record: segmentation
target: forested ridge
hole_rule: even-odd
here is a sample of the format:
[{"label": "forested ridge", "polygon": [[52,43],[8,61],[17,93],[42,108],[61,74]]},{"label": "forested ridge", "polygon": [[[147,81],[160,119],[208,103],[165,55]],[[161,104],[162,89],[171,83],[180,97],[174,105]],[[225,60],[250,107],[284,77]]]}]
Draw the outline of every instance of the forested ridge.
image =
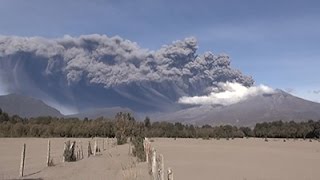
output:
[{"label": "forested ridge", "polygon": [[158,137],[181,138],[201,138],[205,139],[214,138],[235,138],[252,137],[275,138],[320,138],[320,121],[316,121],[310,120],[306,122],[285,122],[279,121],[271,122],[257,123],[253,128],[245,127],[238,127],[229,125],[213,126],[208,125],[198,126],[188,124],[164,122],[152,122],[147,116],[143,122],[137,121],[128,113],[118,113],[115,118],[111,119],[101,117],[93,120],[87,118],[83,119],[73,118],[44,117],[30,118],[22,118],[16,115],[10,116],[0,109],[0,137],[93,137],[97,136],[102,137],[116,137],[121,139],[121,136],[128,137],[138,135],[144,137]]}]

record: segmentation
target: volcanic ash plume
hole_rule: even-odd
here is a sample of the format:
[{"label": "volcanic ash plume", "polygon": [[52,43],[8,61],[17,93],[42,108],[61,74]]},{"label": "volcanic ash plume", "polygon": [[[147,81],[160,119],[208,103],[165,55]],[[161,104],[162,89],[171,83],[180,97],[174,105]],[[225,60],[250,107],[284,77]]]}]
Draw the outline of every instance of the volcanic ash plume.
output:
[{"label": "volcanic ash plume", "polygon": [[[107,105],[112,106],[113,98],[117,97],[117,105],[136,106],[138,102],[144,106],[164,106],[160,103],[176,102],[181,96],[193,96],[205,94],[210,89],[214,87],[220,82],[236,82],[246,87],[252,86],[254,82],[252,78],[231,67],[229,56],[224,54],[219,55],[208,52],[201,54],[197,54],[197,41],[193,36],[180,41],[175,41],[169,45],[165,45],[156,52],[141,48],[135,43],[117,36],[113,37],[94,34],[77,37],[66,36],[56,39],[49,39],[37,37],[0,36],[0,68],[4,73],[4,82],[11,82],[5,85],[9,91],[27,94],[31,96],[54,99],[60,103],[66,103],[80,105],[84,102],[95,104],[95,100],[100,101],[101,106]],[[103,97],[109,99],[102,102]],[[127,99],[133,102],[127,104]]]},{"label": "volcanic ash plume", "polygon": [[8,94],[6,87],[6,84],[8,84],[4,82],[2,78],[4,76],[0,70],[0,95],[4,95]]}]

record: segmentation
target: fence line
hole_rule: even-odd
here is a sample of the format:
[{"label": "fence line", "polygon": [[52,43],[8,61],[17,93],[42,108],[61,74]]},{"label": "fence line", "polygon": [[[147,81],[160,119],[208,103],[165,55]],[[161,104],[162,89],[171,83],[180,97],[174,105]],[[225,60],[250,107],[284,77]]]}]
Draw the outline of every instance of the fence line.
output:
[{"label": "fence line", "polygon": [[151,146],[151,143],[149,139],[147,138],[145,138],[143,143],[146,159],[146,161],[148,165],[149,171],[152,176],[152,178],[153,180],[173,180],[173,172],[171,168],[168,168],[167,173],[166,179],[165,178],[164,160],[164,156],[161,154],[157,155],[157,152],[155,148]]},{"label": "fence line", "polygon": [[[42,147],[35,147],[32,143],[30,144],[24,143],[22,146],[21,156],[20,158],[19,177],[28,176],[30,170],[34,171],[35,167],[39,170],[41,166],[44,167],[48,167],[53,166],[57,164],[66,162],[67,160],[64,154],[68,150],[72,149],[73,150],[72,154],[74,155],[76,161],[83,160],[85,155],[83,147],[83,141],[79,140],[80,141],[75,141],[64,139],[63,145],[63,149],[61,149],[62,144],[58,145],[59,148],[53,148],[57,143],[53,143],[49,138],[46,145],[46,148]],[[115,145],[112,140],[108,138],[95,138],[88,141],[88,157],[91,155],[95,155],[96,156],[101,155],[102,151],[104,151]],[[35,148],[40,149],[43,153],[37,153],[33,152]],[[67,147],[66,142],[71,141],[69,149]],[[94,147],[92,150],[90,146],[93,141],[94,143]],[[43,161],[39,161],[39,159],[43,159]],[[90,148],[92,152],[89,152]],[[6,176],[4,174],[0,176]],[[36,156],[36,158],[32,157]],[[44,151],[42,150],[47,149]]]},{"label": "fence line", "polygon": [[[30,175],[30,171],[34,172],[36,168],[38,169],[53,166],[62,162],[63,163],[67,161],[65,154],[68,150],[72,150],[72,154],[75,159],[73,160],[78,161],[84,159],[84,154],[83,143],[87,141],[73,141],[66,138],[59,146],[59,143],[52,143],[56,141],[52,141],[49,138],[46,145],[41,147],[30,144],[23,143],[21,154],[21,159],[19,172],[19,176],[22,177]],[[146,137],[143,143],[147,162],[149,171],[152,176],[153,180],[173,180],[173,173],[170,167],[166,172],[164,164],[164,157],[162,154],[158,154],[155,148],[151,144],[150,140]],[[111,147],[114,147],[114,141],[108,138],[104,139],[105,138],[95,138],[88,141],[88,156],[93,155],[97,156],[101,154],[101,152],[107,150]],[[131,155],[133,152],[133,148],[129,143],[129,154]],[[39,149],[44,153],[39,153],[39,151],[32,151],[35,149]],[[70,141],[70,146],[66,146],[66,141]],[[90,145],[94,143],[94,147],[92,149]],[[43,159],[40,162],[39,159]],[[36,156],[36,158],[32,157]]]}]

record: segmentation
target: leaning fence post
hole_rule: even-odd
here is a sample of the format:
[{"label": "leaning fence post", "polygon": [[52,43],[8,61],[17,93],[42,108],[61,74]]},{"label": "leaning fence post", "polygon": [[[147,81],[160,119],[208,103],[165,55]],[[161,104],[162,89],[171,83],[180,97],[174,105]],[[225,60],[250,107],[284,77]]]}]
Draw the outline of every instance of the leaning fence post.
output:
[{"label": "leaning fence post", "polygon": [[102,147],[103,145],[102,150],[103,152],[105,149],[105,142],[103,138],[102,140],[102,144],[103,142]]},{"label": "leaning fence post", "polygon": [[173,180],[173,172],[171,168],[170,169],[169,167],[167,172],[168,176],[167,180]]},{"label": "leaning fence post", "polygon": [[47,161],[46,162],[48,168],[50,165],[50,140],[48,140],[48,144],[47,155]]},{"label": "leaning fence post", "polygon": [[20,170],[20,177],[23,177],[24,173],[25,159],[26,144],[23,144],[21,155],[21,159]]},{"label": "leaning fence post", "polygon": [[156,155],[156,151],[153,147],[152,152],[152,171],[153,179],[156,180],[157,178],[157,168]]}]

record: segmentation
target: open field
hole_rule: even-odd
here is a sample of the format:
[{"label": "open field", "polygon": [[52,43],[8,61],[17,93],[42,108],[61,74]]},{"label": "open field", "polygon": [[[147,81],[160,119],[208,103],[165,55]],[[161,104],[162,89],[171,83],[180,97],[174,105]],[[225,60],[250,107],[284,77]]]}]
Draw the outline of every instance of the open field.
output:
[{"label": "open field", "polygon": [[237,139],[228,141],[224,139],[216,140],[176,139],[178,140],[168,139],[154,139],[153,146],[158,150],[156,152],[164,154],[166,168],[171,167],[174,171],[174,178],[177,180],[229,180],[316,180],[320,179],[320,172],[319,168],[320,158],[320,142],[316,141],[311,142],[300,140],[288,140],[284,143],[282,139],[269,139],[269,142],[265,142],[264,139]]},{"label": "open field", "polygon": [[[188,180],[201,179],[216,180],[318,180],[320,176],[319,166],[320,158],[320,142],[316,141],[309,142],[308,140],[288,140],[284,143],[282,139],[271,139],[267,142],[262,139],[236,139],[228,141],[224,139],[217,140],[187,139],[175,139],[155,138],[151,145],[156,149],[158,154],[163,154],[165,159],[165,169],[170,167],[174,170],[174,180]],[[89,140],[93,145],[93,139],[72,139],[77,141],[81,140],[83,144],[85,159],[71,163],[62,163],[63,142],[68,139],[56,138],[51,139],[52,150],[51,152],[55,166],[47,168],[45,163],[46,161],[47,145],[48,139],[44,138],[0,138],[0,179],[13,179],[18,178],[20,161],[20,156],[23,142],[27,144],[25,174],[27,179],[109,179],[116,180],[125,179],[125,176],[138,176],[135,178],[130,177],[129,179],[145,180],[149,179],[147,164],[143,163],[136,164],[134,159],[128,155],[128,145],[116,146],[111,145],[114,140],[109,144],[105,144],[105,150],[98,156],[87,158],[87,145]],[[100,138],[100,147],[102,147],[102,141]]]},{"label": "open field", "polygon": [[[50,138],[51,144],[51,154],[55,166],[51,167],[46,167],[46,160],[48,139],[44,138],[0,138],[0,179],[14,179],[18,178],[22,146],[23,142],[27,144],[26,153],[25,179],[63,179],[76,180],[81,179],[85,180],[92,179],[98,179],[96,180],[105,179],[120,180],[124,179],[128,176],[137,176],[137,179],[149,179],[146,163],[137,164],[134,158],[128,155],[129,149],[129,145],[114,146],[115,140],[109,139],[109,145],[105,142],[105,150],[99,155],[87,158],[87,153],[88,141],[90,141],[93,149],[94,139],[83,139],[77,138],[68,140],[76,140],[76,142],[82,141],[84,155],[84,159],[76,162],[62,163],[63,143],[69,139],[59,138]],[[98,139],[99,148],[102,148],[102,139]]]}]

